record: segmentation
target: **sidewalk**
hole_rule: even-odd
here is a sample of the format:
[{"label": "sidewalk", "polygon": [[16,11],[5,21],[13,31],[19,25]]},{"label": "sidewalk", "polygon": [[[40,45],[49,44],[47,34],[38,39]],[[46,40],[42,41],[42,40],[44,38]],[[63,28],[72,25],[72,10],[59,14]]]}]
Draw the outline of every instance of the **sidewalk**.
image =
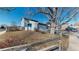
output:
[{"label": "sidewalk", "polygon": [[69,46],[68,51],[79,51],[79,39],[75,34],[74,32],[71,36],[70,34],[69,42]]}]

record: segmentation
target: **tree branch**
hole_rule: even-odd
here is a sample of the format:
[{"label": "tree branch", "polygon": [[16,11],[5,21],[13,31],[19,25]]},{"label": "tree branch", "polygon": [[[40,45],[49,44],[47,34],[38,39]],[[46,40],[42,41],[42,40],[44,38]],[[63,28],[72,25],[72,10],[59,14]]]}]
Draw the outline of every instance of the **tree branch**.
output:
[{"label": "tree branch", "polygon": [[62,25],[68,23],[72,18],[76,16],[77,13],[78,15],[78,12],[77,12],[71,16],[68,20],[63,23],[62,24]]}]

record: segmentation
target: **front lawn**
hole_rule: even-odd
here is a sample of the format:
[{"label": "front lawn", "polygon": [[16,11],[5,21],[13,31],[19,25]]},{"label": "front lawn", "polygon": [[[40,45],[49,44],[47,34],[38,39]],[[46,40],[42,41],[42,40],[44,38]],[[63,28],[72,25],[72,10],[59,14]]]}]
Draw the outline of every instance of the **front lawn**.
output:
[{"label": "front lawn", "polygon": [[[51,38],[56,39],[57,38],[58,40],[59,36],[60,35],[52,35],[48,33],[44,33],[31,31],[15,31],[13,32],[6,32],[5,34],[1,35],[0,36],[0,48],[5,48],[19,45],[32,43],[38,41],[48,39],[50,38],[51,40]],[[37,45],[33,46],[34,49],[39,49],[47,47],[52,45],[59,44],[64,48],[67,49],[69,44],[69,42],[68,38],[69,40],[68,36],[62,36],[62,34],[60,38],[62,39],[61,43],[59,42],[49,42]]]},{"label": "front lawn", "polygon": [[34,42],[40,40],[48,39],[53,37],[53,36],[47,33],[43,33],[45,34],[39,32],[27,31],[16,31],[14,32],[7,32],[5,33],[6,34],[0,35],[0,48],[4,48],[18,45],[26,44]]}]

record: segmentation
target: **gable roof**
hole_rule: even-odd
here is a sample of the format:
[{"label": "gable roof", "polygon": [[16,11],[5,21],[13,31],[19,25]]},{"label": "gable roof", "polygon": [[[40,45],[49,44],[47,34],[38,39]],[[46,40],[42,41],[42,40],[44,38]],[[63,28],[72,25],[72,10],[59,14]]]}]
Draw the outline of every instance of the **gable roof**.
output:
[{"label": "gable roof", "polygon": [[46,24],[42,23],[38,23],[38,24],[46,26],[49,26]]},{"label": "gable roof", "polygon": [[38,22],[38,24],[46,26],[49,26],[47,24],[41,23],[36,20],[31,19],[27,18],[23,18],[26,20],[35,21],[33,22]]},{"label": "gable roof", "polygon": [[23,19],[32,21],[37,22],[39,21],[37,21],[32,19],[26,18]]}]

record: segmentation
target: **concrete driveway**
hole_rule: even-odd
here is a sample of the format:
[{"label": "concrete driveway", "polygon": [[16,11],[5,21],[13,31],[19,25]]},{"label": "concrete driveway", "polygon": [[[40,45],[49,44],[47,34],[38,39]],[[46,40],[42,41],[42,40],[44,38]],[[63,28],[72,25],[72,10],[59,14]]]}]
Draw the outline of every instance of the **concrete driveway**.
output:
[{"label": "concrete driveway", "polygon": [[6,31],[0,31],[0,35],[4,34]]}]

